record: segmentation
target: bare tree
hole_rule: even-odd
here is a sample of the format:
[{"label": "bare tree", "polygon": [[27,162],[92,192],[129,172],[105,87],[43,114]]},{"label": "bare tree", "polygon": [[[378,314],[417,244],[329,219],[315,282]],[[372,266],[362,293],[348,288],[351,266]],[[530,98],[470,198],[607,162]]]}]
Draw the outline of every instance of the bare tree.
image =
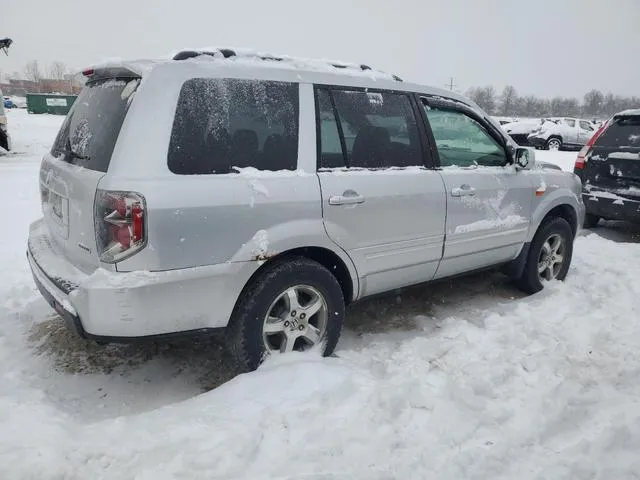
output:
[{"label": "bare tree", "polygon": [[60,61],[55,61],[50,64],[49,70],[49,78],[57,80],[63,80],[67,72],[67,67],[65,63]]},{"label": "bare tree", "polygon": [[503,115],[515,115],[518,104],[518,95],[516,89],[510,85],[506,85],[500,97],[500,110]]},{"label": "bare tree", "polygon": [[42,76],[39,65],[37,60],[32,60],[25,66],[24,70],[24,74],[27,79],[37,83],[42,79]]},{"label": "bare tree", "polygon": [[475,103],[488,113],[493,114],[496,109],[496,97],[495,90],[493,86],[488,86],[486,87],[479,87],[470,89],[467,93],[467,96],[472,99]]},{"label": "bare tree", "polygon": [[604,100],[603,93],[595,89],[590,91],[584,95],[583,110],[585,114],[590,115],[596,116],[601,113]]}]

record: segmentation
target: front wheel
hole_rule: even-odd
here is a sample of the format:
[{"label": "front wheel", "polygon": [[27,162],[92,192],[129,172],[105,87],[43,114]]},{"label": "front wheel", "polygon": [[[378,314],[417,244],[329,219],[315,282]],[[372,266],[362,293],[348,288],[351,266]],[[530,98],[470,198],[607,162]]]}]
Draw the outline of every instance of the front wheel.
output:
[{"label": "front wheel", "polygon": [[228,328],[230,347],[240,367],[246,371],[255,370],[268,355],[296,351],[303,351],[318,347],[324,357],[332,354],[341,333],[345,310],[345,303],[341,287],[336,278],[323,266],[306,258],[292,258],[278,261],[261,272],[242,292],[235,309]]},{"label": "front wheel", "polygon": [[557,217],[545,221],[539,228],[531,244],[522,276],[516,282],[519,288],[529,294],[535,293],[543,289],[545,283],[552,280],[565,280],[571,262],[573,247],[573,233],[569,224],[565,219]]}]

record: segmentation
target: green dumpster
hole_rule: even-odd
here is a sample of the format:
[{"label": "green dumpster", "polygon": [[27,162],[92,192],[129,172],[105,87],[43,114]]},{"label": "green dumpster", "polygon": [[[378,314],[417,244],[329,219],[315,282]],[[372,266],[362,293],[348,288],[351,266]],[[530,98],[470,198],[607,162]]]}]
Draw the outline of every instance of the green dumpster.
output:
[{"label": "green dumpster", "polygon": [[70,109],[77,97],[78,96],[72,95],[48,94],[33,94],[30,93],[26,94],[27,106],[28,113],[41,114],[46,113],[60,115],[66,115]]}]

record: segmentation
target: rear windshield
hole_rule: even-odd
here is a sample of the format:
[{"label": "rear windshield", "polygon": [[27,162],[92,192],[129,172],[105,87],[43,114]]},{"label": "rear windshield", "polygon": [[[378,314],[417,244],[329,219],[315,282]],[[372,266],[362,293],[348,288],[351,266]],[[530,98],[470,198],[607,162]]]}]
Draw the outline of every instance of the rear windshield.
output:
[{"label": "rear windshield", "polygon": [[174,174],[223,174],[236,172],[240,168],[251,167],[262,170],[295,170],[297,165],[298,123],[298,84],[281,82],[231,79],[190,79],[184,83],[179,96],[168,152],[168,167]]},{"label": "rear windshield", "polygon": [[630,117],[628,118],[621,118],[614,120],[612,124],[605,130],[595,143],[596,146],[607,147],[623,147],[640,148],[640,117]]},{"label": "rear windshield", "polygon": [[129,79],[108,79],[89,83],[84,88],[67,116],[55,141],[51,152],[55,156],[69,163],[93,170],[103,172],[107,171],[113,150],[130,102],[139,83],[139,79]]}]

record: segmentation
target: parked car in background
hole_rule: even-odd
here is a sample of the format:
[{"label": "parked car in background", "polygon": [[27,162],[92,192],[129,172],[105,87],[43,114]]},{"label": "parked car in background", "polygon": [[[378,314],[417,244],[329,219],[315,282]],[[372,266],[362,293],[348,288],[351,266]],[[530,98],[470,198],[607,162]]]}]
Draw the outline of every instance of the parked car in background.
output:
[{"label": "parked car in background", "polygon": [[[11,148],[11,140],[10,136],[8,132],[8,122],[6,114],[4,108],[4,102],[0,104],[0,148],[8,152]],[[2,91],[0,91],[0,97],[2,97]]]},{"label": "parked car in background", "polygon": [[590,228],[595,227],[600,219],[616,219],[640,222],[640,109],[623,111],[615,115],[598,129],[580,152],[575,163],[574,171],[581,179],[583,200],[586,208],[585,227]]},{"label": "parked car in background", "polygon": [[516,147],[498,126],[470,100],[453,92],[412,84],[365,66],[224,50],[179,52],[172,60],[151,63],[115,63],[85,71],[88,82],[64,122],[50,152],[43,157],[39,177],[43,217],[30,226],[27,256],[39,291],[74,330],[86,338],[114,342],[177,334],[190,335],[225,326],[233,355],[244,369],[255,369],[268,354],[316,348],[330,356],[340,336],[346,304],[368,296],[484,268],[502,267],[528,294],[541,290],[547,281],[564,279],[570,267],[574,238],[584,216],[579,179],[572,173],[537,167],[534,149]]},{"label": "parked car in background", "polygon": [[24,97],[16,96],[12,96],[10,97],[9,97],[13,105],[12,109],[13,108],[18,108],[22,109],[27,108],[26,98]]},{"label": "parked car in background", "polygon": [[563,117],[561,118],[549,118],[543,119],[540,126],[527,137],[529,144],[537,148],[552,150],[569,149],[578,149],[585,145],[595,131],[595,128],[591,121],[580,119]]},{"label": "parked car in background", "polygon": [[518,121],[507,123],[502,125],[503,130],[512,138],[514,142],[520,146],[529,146],[528,136],[540,125],[540,119],[523,119]]}]

